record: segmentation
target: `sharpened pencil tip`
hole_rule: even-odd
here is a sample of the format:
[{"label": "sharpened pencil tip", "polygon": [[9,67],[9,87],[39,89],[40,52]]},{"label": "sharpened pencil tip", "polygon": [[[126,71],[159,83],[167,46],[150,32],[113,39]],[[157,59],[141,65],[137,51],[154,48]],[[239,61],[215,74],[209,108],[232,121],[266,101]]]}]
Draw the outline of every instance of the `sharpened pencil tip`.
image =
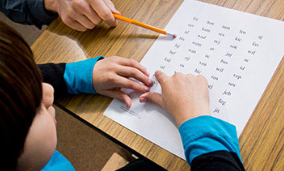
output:
[{"label": "sharpened pencil tip", "polygon": [[173,38],[174,40],[177,36],[175,33],[173,36]]}]

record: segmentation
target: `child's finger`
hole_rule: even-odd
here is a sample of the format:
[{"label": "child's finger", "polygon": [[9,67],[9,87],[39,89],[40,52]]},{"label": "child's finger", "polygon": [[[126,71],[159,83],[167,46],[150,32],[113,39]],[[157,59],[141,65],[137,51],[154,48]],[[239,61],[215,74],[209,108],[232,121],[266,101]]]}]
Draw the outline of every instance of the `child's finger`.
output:
[{"label": "child's finger", "polygon": [[147,92],[149,91],[149,87],[146,86],[130,79],[120,76],[118,76],[114,82],[113,86],[115,87],[124,88],[130,89],[142,92]]},{"label": "child's finger", "polygon": [[139,101],[142,102],[144,102],[149,101],[154,103],[162,107],[163,107],[162,102],[162,98],[161,94],[154,92],[148,92],[143,94],[139,97]]},{"label": "child's finger", "polygon": [[127,108],[130,108],[132,103],[132,101],[130,97],[126,94],[123,92],[119,90],[108,90],[102,93],[102,94],[109,97],[116,99],[126,104]]},{"label": "child's finger", "polygon": [[149,72],[148,74],[146,67],[143,66],[138,62],[132,59],[130,59],[120,58],[118,62],[118,63],[122,65],[131,67],[135,68],[139,70],[144,74],[147,76],[149,76]]},{"label": "child's finger", "polygon": [[152,86],[153,83],[151,79],[149,79],[149,77],[145,75],[139,70],[135,68],[131,67],[120,66],[118,69],[117,74],[118,74],[125,77],[130,77],[134,78],[139,81],[148,86]]},{"label": "child's finger", "polygon": [[169,78],[165,73],[160,70],[159,70],[155,72],[155,76],[157,80],[161,85],[163,88],[164,82],[165,80]]}]

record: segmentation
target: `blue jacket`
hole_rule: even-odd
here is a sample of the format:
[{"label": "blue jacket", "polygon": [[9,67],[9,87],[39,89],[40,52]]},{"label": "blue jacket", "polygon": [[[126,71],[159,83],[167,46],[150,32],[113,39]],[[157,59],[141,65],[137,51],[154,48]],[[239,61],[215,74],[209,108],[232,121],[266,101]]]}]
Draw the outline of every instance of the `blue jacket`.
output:
[{"label": "blue jacket", "polygon": [[19,23],[23,24],[34,25],[39,28],[43,27],[41,26],[43,25],[51,23],[52,20],[58,16],[57,14],[46,10],[44,7],[44,0],[1,0],[0,3],[0,11],[13,21]]}]

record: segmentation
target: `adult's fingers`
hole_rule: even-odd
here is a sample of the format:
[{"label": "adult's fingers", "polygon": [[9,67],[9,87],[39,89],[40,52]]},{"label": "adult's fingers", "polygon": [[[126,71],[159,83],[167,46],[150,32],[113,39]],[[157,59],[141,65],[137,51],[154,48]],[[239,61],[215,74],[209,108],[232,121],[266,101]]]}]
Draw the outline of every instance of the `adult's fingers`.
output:
[{"label": "adult's fingers", "polygon": [[95,26],[95,24],[91,21],[84,15],[77,15],[75,19],[78,23],[79,23],[84,27],[88,29],[93,29]]},{"label": "adult's fingers", "polygon": [[160,70],[159,70],[155,72],[155,76],[157,80],[160,84],[163,88],[164,83],[167,78],[169,78],[167,75]]},{"label": "adult's fingers", "polygon": [[105,95],[118,100],[125,103],[128,109],[129,107],[130,109],[132,102],[132,101],[130,97],[126,94],[123,92],[119,90],[108,90],[104,92],[103,91],[103,95]]},{"label": "adult's fingers", "polygon": [[108,25],[113,27],[117,25],[116,21],[111,10],[109,8],[105,3],[103,0],[91,0],[91,6],[96,12],[100,17],[100,18],[104,20]]},{"label": "adult's fingers", "polygon": [[120,57],[118,61],[118,63],[122,65],[131,67],[135,68],[139,70],[144,74],[148,76],[149,76],[149,73],[147,71],[146,67],[145,67],[135,60],[131,59],[122,58]]},{"label": "adult's fingers", "polygon": [[152,86],[153,83],[151,79],[139,70],[135,68],[131,67],[119,66],[117,73],[118,74],[125,77],[130,77],[134,78],[139,81],[143,83],[148,86]]},{"label": "adult's fingers", "polygon": [[62,20],[66,25],[75,30],[80,31],[85,31],[88,29],[76,21],[72,19],[67,17],[63,17]]},{"label": "adult's fingers", "polygon": [[120,15],[121,14],[115,7],[112,1],[110,0],[104,0],[104,1],[109,8],[110,8],[112,12]]},{"label": "adult's fingers", "polygon": [[154,92],[149,92],[142,94],[139,98],[140,102],[144,102],[149,101],[154,103],[162,107],[163,107],[162,102],[162,98],[161,94]]},{"label": "adult's fingers", "polygon": [[[102,21],[102,20],[99,16],[88,3],[79,3],[75,4],[78,6],[74,7],[74,9],[77,13],[82,14],[83,14],[95,25],[99,25]],[[78,2],[80,2],[79,0]]]}]

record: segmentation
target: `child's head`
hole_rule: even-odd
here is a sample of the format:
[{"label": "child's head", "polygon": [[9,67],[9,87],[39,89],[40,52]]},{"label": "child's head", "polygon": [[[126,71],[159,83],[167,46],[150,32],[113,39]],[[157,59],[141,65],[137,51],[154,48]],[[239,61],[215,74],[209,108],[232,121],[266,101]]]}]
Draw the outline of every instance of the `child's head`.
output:
[{"label": "child's head", "polygon": [[55,124],[55,112],[52,106],[53,100],[53,89],[50,85],[42,83],[42,80],[40,72],[33,58],[33,55],[28,45],[18,33],[4,23],[0,22],[0,136],[1,134],[0,147],[2,148],[0,157],[1,167],[7,170],[40,170],[48,162],[54,151],[57,142]]}]

